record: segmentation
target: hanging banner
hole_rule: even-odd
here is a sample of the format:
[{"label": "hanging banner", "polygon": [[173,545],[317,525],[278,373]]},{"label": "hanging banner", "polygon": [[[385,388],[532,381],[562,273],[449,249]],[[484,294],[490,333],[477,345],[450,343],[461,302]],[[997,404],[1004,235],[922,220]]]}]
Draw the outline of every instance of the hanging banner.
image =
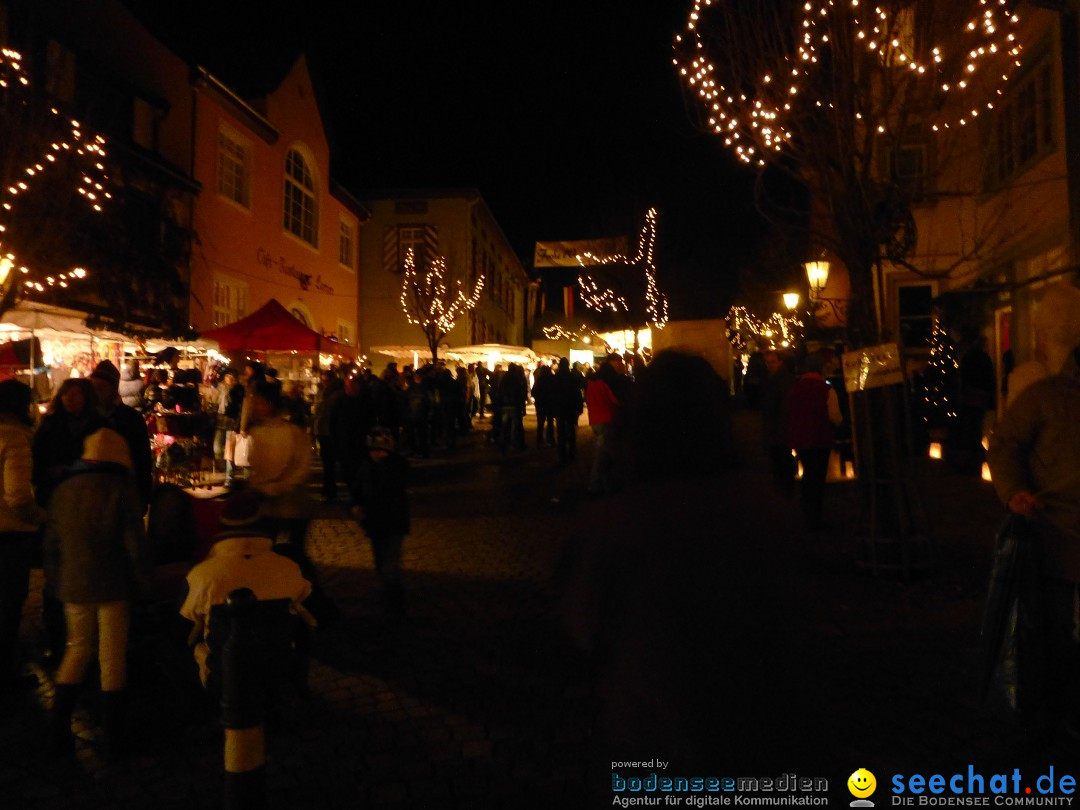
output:
[{"label": "hanging banner", "polygon": [[888,343],[849,351],[843,355],[843,367],[846,387],[849,392],[860,391],[904,382],[898,343]]},{"label": "hanging banner", "polygon": [[534,267],[580,267],[577,256],[587,254],[597,258],[594,260],[584,259],[584,265],[595,264],[605,257],[617,255],[626,255],[629,249],[629,243],[627,237],[617,237],[604,239],[569,241],[535,242]]}]

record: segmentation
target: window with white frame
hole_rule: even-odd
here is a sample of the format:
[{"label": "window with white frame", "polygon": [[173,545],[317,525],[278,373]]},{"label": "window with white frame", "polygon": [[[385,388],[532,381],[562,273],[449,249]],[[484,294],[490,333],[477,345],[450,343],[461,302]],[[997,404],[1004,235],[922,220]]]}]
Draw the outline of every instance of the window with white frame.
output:
[{"label": "window with white frame", "polygon": [[224,130],[220,130],[218,136],[218,193],[230,200],[245,208],[250,208],[251,162],[251,147],[239,138]]},{"label": "window with white frame", "polygon": [[338,319],[337,324],[336,336],[339,342],[352,346],[355,336],[355,325],[350,321]]},{"label": "window with white frame", "polygon": [[314,178],[307,161],[298,149],[290,149],[286,157],[283,225],[285,229],[312,246],[317,246],[316,224],[317,220],[317,210]]},{"label": "window with white frame", "polygon": [[1005,182],[1026,169],[1036,160],[1054,149],[1053,120],[1055,105],[1053,76],[1050,58],[1045,57],[1017,81],[1005,102],[998,107],[993,126],[993,148],[987,171],[989,184]]},{"label": "window with white frame", "polygon": [[247,314],[247,285],[228,278],[219,277],[214,279],[213,306],[213,327],[217,328],[239,320]]},{"label": "window with white frame", "polygon": [[355,254],[356,234],[355,225],[351,222],[342,217],[339,222],[339,263],[351,269],[355,269]]}]

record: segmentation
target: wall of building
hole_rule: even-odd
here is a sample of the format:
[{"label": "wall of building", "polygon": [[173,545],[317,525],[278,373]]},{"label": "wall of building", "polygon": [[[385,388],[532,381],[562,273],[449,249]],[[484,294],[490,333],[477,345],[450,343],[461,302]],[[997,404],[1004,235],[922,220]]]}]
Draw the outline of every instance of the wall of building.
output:
[{"label": "wall of building", "polygon": [[419,255],[445,257],[451,278],[463,280],[470,294],[481,275],[485,285],[477,308],[459,320],[442,342],[453,347],[488,342],[522,346],[524,339],[524,312],[527,275],[478,192],[473,190],[404,192],[367,199],[363,202],[372,215],[362,231],[359,291],[361,351],[368,352],[372,346],[424,346],[427,342],[421,327],[408,323],[401,302],[405,251],[411,244]]},{"label": "wall of building", "polygon": [[[280,86],[265,99],[265,121],[275,132],[268,137],[241,106],[222,103],[219,94],[201,91],[196,95],[195,176],[204,185],[194,217],[198,242],[193,256],[191,321],[196,330],[205,331],[252,312],[274,297],[290,311],[299,312],[314,330],[356,340],[357,275],[355,265],[360,223],[357,215],[330,194],[329,151],[304,58],[299,59]],[[316,215],[313,246],[283,226],[286,157],[292,149],[304,156],[313,178]],[[222,167],[219,156],[222,133],[245,152],[251,174],[247,205],[232,198],[222,188]],[[352,267],[340,262],[340,225],[344,221],[352,230]],[[240,307],[225,298],[235,292],[240,297]]]}]

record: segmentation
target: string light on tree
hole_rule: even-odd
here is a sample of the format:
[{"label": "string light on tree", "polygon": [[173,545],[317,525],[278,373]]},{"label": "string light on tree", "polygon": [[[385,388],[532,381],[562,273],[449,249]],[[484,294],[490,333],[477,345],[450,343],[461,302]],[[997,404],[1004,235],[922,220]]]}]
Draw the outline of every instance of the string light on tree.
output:
[{"label": "string light on tree", "polygon": [[[745,21],[758,12],[732,0],[695,0],[683,33],[675,35],[674,67],[701,104],[709,130],[724,137],[724,142],[744,163],[762,165],[792,142],[793,134],[784,124],[794,115],[803,114],[794,109],[808,90],[813,92],[815,74],[828,69],[838,48],[858,49],[925,86],[925,93],[938,99],[928,106],[939,110],[930,125],[933,130],[971,123],[983,111],[992,110],[1011,74],[1020,66],[1021,46],[1016,35],[1020,17],[1010,10],[1011,0],[967,0],[975,9],[952,39],[956,53],[948,54],[942,45],[930,45],[921,57],[916,51],[915,9],[908,3],[865,4],[859,0],[809,0],[802,5],[798,28],[785,34],[769,32],[766,25],[754,28]],[[754,72],[753,60],[737,60],[736,70],[750,69],[751,74],[718,78],[721,68],[708,54],[710,39],[702,23],[707,14],[709,23],[732,31],[753,30],[762,54],[760,72]],[[945,99],[973,87],[981,74],[986,74],[992,84],[981,86],[991,98],[973,103],[944,105]],[[887,109],[866,117],[853,108],[856,118],[882,135],[898,125]],[[802,103],[833,107],[829,98],[811,98]]]},{"label": "string light on tree", "polygon": [[794,346],[801,337],[804,324],[796,314],[774,312],[765,319],[761,319],[744,306],[732,306],[727,315],[728,333],[729,340],[738,352],[745,352],[750,346],[751,341],[760,349],[786,349]]},{"label": "string light on tree", "polygon": [[655,248],[658,214],[656,208],[649,208],[645,222],[639,235],[637,251],[633,258],[618,254],[601,257],[589,252],[577,255],[576,259],[580,267],[578,279],[580,297],[587,306],[596,311],[629,312],[626,299],[609,288],[601,289],[585,268],[590,265],[603,265],[620,264],[642,266],[646,282],[645,300],[648,326],[663,330],[669,318],[669,306],[667,297],[659,289],[656,279]]},{"label": "string light on tree", "polygon": [[420,326],[428,340],[434,362],[437,358],[438,345],[453,328],[459,318],[478,305],[486,278],[480,274],[471,293],[467,293],[463,282],[459,279],[451,279],[445,258],[441,256],[434,257],[425,272],[417,268],[413,251],[410,247],[406,254],[400,299],[401,306],[409,323]]},{"label": "string light on tree", "polygon": [[[53,287],[67,288],[70,283],[88,277],[87,269],[78,266],[58,272],[48,273],[19,258],[21,236],[13,226],[21,200],[32,194],[43,181],[71,166],[77,166],[81,179],[74,190],[93,212],[102,213],[104,203],[113,197],[107,188],[105,139],[99,135],[89,135],[79,121],[68,116],[55,106],[49,106],[45,128],[56,135],[54,141],[43,135],[46,144],[40,153],[31,157],[9,177],[7,186],[0,189],[0,287],[4,303],[9,306],[26,295]],[[30,84],[19,52],[4,47],[0,52],[0,96],[7,111],[29,109],[29,102],[24,96]]]},{"label": "string light on tree", "polygon": [[940,428],[945,426],[950,419],[956,418],[957,414],[949,394],[959,366],[955,348],[946,330],[942,328],[939,319],[935,317],[933,323],[930,346],[930,356],[923,378],[924,420],[929,428]]}]

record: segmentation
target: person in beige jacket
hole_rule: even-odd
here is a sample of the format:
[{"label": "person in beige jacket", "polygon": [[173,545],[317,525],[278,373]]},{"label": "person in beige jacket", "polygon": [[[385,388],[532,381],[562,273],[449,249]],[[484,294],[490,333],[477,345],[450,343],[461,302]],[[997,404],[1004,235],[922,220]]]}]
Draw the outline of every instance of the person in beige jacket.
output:
[{"label": "person in beige jacket", "polygon": [[23,686],[37,686],[37,679],[31,675],[22,675],[17,672],[16,651],[21,614],[28,592],[33,547],[38,540],[37,531],[46,514],[35,502],[31,482],[32,467],[30,413],[31,392],[29,387],[14,379],[0,381],[0,475],[2,479],[2,497],[0,501],[0,696]]},{"label": "person in beige jacket", "polygon": [[1080,617],[1080,421],[1080,291],[1068,283],[1051,286],[1035,309],[1034,318],[1039,355],[1045,368],[1045,376],[1027,382],[1020,392],[1009,391],[1013,397],[991,437],[988,458],[995,490],[1011,511],[1025,516],[1034,530],[1034,549],[1039,562],[1045,648],[1044,718],[1069,735],[1080,735],[1080,643]]}]

